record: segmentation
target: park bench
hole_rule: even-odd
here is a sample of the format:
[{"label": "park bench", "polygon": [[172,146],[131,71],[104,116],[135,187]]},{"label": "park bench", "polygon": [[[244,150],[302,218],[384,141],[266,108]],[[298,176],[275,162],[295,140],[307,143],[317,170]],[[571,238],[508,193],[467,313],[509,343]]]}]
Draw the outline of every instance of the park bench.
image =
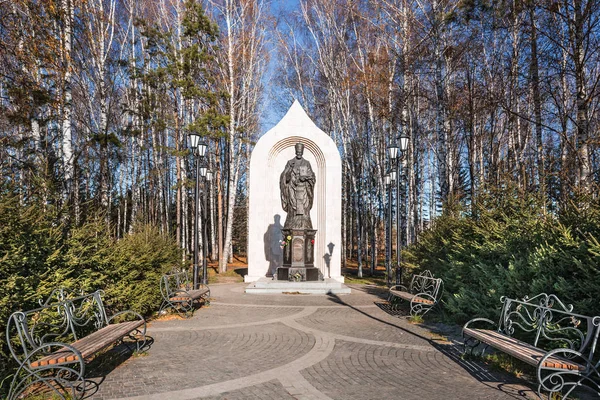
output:
[{"label": "park bench", "polygon": [[413,274],[409,288],[401,285],[396,285],[389,288],[388,300],[393,309],[402,300],[410,303],[410,313],[412,317],[420,314],[424,315],[431,309],[438,304],[441,297],[443,281],[439,278],[434,278],[430,271],[426,270],[420,274]]},{"label": "park bench", "polygon": [[146,344],[146,322],[142,316],[132,311],[123,311],[108,317],[102,299],[103,292],[99,291],[66,299],[64,290],[55,291],[46,302],[40,301],[40,307],[31,310],[14,312],[9,318],[6,330],[8,346],[13,357],[18,363],[18,368],[13,377],[8,395],[9,400],[20,398],[25,395],[36,393],[53,398],[69,399],[79,399],[85,396],[85,364],[92,356],[111,345],[121,343],[128,345],[125,339],[134,340],[138,351]]},{"label": "park bench", "polygon": [[189,278],[187,271],[177,271],[175,270],[162,276],[160,282],[160,289],[163,299],[160,309],[159,314],[164,310],[171,308],[175,310],[181,315],[185,317],[192,316],[194,309],[194,304],[201,301],[208,302],[210,297],[210,289],[208,285],[200,283],[199,289],[193,289],[192,284]]},{"label": "park bench", "polygon": [[[600,396],[600,360],[594,361],[594,354],[600,330],[600,316],[591,317],[573,313],[572,306],[563,304],[555,295],[540,294],[532,298],[514,299],[504,297],[500,298],[503,305],[498,325],[486,318],[475,318],[466,323],[463,328],[465,354],[468,347],[471,353],[480,345],[482,355],[489,346],[537,368],[538,394],[541,398],[541,390],[548,392],[549,399],[554,392],[561,392],[564,400],[578,387],[584,385],[590,388]],[[474,328],[475,324],[486,328]]]}]

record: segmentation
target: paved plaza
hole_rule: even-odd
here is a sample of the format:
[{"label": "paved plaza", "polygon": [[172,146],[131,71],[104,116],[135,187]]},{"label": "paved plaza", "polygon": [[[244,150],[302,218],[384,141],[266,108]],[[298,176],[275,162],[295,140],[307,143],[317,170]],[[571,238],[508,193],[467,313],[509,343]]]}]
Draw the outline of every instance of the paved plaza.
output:
[{"label": "paved plaza", "polygon": [[174,318],[154,321],[149,324],[148,335],[154,340],[146,355],[130,358],[94,380],[99,384],[90,399],[169,400],[198,399],[337,399],[513,399],[534,398],[532,391],[517,381],[488,371],[479,363],[461,360],[458,347],[451,338],[410,323],[406,317],[390,311],[383,298],[385,293],[373,286],[351,285],[352,294],[323,296],[290,294],[272,295],[252,295],[244,293],[245,283],[211,285],[211,304],[197,310],[192,318],[185,320]]}]

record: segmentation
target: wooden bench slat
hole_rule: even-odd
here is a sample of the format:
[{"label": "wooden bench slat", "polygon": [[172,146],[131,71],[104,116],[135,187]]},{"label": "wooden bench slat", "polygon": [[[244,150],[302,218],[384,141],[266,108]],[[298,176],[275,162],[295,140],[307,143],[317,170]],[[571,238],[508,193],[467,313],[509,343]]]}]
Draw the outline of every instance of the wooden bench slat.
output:
[{"label": "wooden bench slat", "polygon": [[195,296],[201,296],[207,293],[208,291],[208,289],[206,288],[199,288],[201,289],[193,290],[189,291],[190,295]]},{"label": "wooden bench slat", "polygon": [[[80,351],[84,359],[115,342],[134,330],[143,325],[144,321],[140,320],[130,321],[109,325],[73,343],[72,346]],[[34,368],[51,365],[70,363],[78,361],[78,357],[68,349],[64,347],[51,354],[29,364]]]},{"label": "wooden bench slat", "polygon": [[138,320],[134,321],[130,321],[109,325],[83,338],[75,343],[74,347],[81,351],[83,357],[86,358],[96,352],[120,339],[143,324],[142,320]]},{"label": "wooden bench slat", "polygon": [[200,298],[206,294],[207,292],[208,294],[208,289],[204,288],[202,289],[193,290],[186,292],[190,295],[188,296],[190,297],[181,295],[174,296],[169,299],[172,301],[185,301],[190,299],[195,300]]},{"label": "wooden bench slat", "polygon": [[428,299],[423,298],[418,296],[416,298],[415,295],[408,292],[401,291],[397,290],[390,290],[390,291],[393,295],[401,298],[408,301],[413,301],[419,303],[430,304],[434,304],[434,302]]},{"label": "wooden bench slat", "polygon": [[[491,330],[465,328],[464,334],[489,345],[521,360],[533,366],[537,366],[539,362],[547,352],[532,345],[521,341],[515,338],[507,336],[499,332]],[[569,360],[557,356],[553,356],[544,361],[544,367],[551,368],[574,370],[585,371],[585,366]]]}]

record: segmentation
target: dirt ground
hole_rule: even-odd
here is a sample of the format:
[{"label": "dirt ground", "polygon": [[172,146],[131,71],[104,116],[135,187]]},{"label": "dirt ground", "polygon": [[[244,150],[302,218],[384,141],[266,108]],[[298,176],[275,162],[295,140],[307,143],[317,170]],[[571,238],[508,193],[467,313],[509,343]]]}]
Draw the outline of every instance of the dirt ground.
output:
[{"label": "dirt ground", "polygon": [[229,283],[242,282],[244,275],[246,275],[248,271],[247,261],[246,257],[235,256],[232,263],[227,264],[227,272],[223,273],[218,273],[218,261],[216,260],[208,263],[208,275],[209,283]]}]

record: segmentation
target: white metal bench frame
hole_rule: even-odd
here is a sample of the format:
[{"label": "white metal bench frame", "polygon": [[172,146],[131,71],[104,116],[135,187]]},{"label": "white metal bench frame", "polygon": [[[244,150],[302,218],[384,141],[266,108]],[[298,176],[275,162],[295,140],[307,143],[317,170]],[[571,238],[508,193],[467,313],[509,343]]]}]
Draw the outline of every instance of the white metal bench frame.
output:
[{"label": "white metal bench frame", "polygon": [[420,274],[413,274],[411,282],[408,288],[402,285],[396,285],[389,288],[388,300],[392,308],[395,309],[401,299],[410,303],[410,316],[424,315],[439,303],[443,290],[443,282],[441,278],[434,278],[429,270],[425,270]]},{"label": "white metal bench frame", "polygon": [[[548,392],[548,399],[556,392],[562,393],[564,400],[578,387],[585,385],[600,395],[600,359],[594,354],[600,332],[600,316],[591,317],[573,313],[573,305],[565,305],[556,296],[543,293],[531,298],[515,299],[501,297],[503,305],[498,325],[487,318],[474,318],[463,326],[464,351],[474,353],[474,349],[481,346],[481,356],[489,346],[515,357],[536,368],[538,384],[538,396],[543,391]],[[513,336],[517,331],[529,337],[526,341],[520,340]],[[487,329],[471,327],[487,325]]]}]

